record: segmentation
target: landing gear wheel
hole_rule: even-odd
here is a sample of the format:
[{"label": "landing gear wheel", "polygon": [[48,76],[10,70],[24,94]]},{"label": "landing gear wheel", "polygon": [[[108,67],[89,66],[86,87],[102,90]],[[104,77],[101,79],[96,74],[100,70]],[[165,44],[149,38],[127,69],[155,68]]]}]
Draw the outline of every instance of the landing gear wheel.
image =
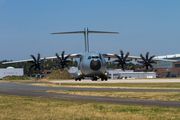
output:
[{"label": "landing gear wheel", "polygon": [[78,80],[81,81],[81,79]]},{"label": "landing gear wheel", "polygon": [[77,81],[77,79],[74,80]]},{"label": "landing gear wheel", "polygon": [[105,81],[107,81],[107,78],[105,78]]}]

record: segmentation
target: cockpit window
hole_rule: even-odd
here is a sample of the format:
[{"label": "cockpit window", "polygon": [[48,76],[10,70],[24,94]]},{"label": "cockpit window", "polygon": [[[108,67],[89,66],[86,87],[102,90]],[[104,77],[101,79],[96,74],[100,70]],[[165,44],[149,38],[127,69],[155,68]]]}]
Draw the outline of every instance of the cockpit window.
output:
[{"label": "cockpit window", "polygon": [[96,56],[92,56],[92,58],[96,58],[96,59],[100,57]]},{"label": "cockpit window", "polygon": [[88,59],[91,59],[91,56],[89,56]]}]

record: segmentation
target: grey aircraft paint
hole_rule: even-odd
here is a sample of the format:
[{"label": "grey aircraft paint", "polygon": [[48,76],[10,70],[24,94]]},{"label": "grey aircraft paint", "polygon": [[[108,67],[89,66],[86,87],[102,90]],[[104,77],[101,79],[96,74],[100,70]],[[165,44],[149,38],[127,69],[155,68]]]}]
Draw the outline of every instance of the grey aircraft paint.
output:
[{"label": "grey aircraft paint", "polygon": [[87,27],[83,29],[85,30],[83,31],[66,32],[54,33],[51,34],[67,34],[80,33],[84,33],[85,50],[85,53],[80,53],[79,55],[81,56],[80,59],[78,66],[78,70],[79,69],[75,74],[75,80],[79,79],[80,80],[84,77],[91,77],[95,80],[97,80],[97,78],[101,78],[103,81],[103,79],[107,80],[108,76],[108,73],[106,71],[106,61],[102,54],[98,52],[89,52],[89,45],[88,34],[91,33],[107,33],[118,34],[118,32],[112,32],[96,31],[89,31]]}]

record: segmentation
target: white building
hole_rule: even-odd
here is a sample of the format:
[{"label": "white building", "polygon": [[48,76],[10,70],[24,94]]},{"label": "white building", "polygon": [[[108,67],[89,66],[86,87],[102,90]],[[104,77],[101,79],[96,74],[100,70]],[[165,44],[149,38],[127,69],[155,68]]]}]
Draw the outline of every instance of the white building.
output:
[{"label": "white building", "polygon": [[24,75],[24,73],[23,68],[16,68],[12,67],[8,67],[6,68],[0,68],[0,78],[2,78],[6,76],[20,76]]},{"label": "white building", "polygon": [[156,78],[156,73],[154,72],[135,72],[132,70],[125,70],[125,72],[120,69],[114,70],[116,69],[109,69],[106,71],[108,71],[111,78],[112,79],[125,78],[129,79],[127,78]]}]

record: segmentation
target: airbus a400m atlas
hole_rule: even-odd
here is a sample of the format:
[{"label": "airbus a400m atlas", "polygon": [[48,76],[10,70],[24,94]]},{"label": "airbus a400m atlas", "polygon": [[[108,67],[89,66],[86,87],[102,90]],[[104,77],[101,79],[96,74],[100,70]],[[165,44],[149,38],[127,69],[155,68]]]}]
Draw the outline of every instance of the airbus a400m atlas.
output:
[{"label": "airbus a400m atlas", "polygon": [[[109,74],[106,70],[107,66],[105,58],[108,58],[108,62],[111,58],[115,58],[115,60],[111,62],[116,62],[118,67],[119,66],[121,65],[122,69],[124,70],[125,65],[127,65],[126,61],[127,62],[128,62],[134,59],[138,62],[146,66],[147,71],[149,66],[152,68],[154,67],[150,64],[153,63],[157,63],[154,61],[160,61],[158,60],[165,61],[172,61],[174,60],[158,59],[152,59],[156,56],[155,55],[148,58],[149,51],[148,53],[147,51],[146,58],[143,57],[141,53],[140,56],[141,57],[129,56],[129,52],[124,56],[123,52],[124,51],[120,50],[120,55],[107,53],[91,52],[89,52],[89,45],[88,34],[91,33],[103,33],[118,34],[118,32],[114,32],[94,31],[89,31],[88,28],[85,28],[84,31],[65,32],[53,33],[51,34],[67,34],[82,33],[84,34],[85,48],[85,52],[81,53],[77,53],[73,54],[65,55],[64,54],[65,51],[63,51],[60,57],[56,51],[55,55],[57,56],[51,57],[40,58],[40,54],[38,52],[38,56],[37,61],[33,55],[29,55],[34,59],[16,61],[6,62],[2,63],[5,64],[20,62],[30,62],[34,64],[30,66],[30,68],[39,69],[40,72],[41,66],[41,61],[44,60],[53,59],[57,59],[59,63],[62,67],[64,70],[64,66],[68,66],[67,63],[72,61],[73,58],[79,58],[78,69],[79,70],[75,72],[75,76],[74,77],[76,81],[79,80],[79,81],[84,78],[87,77],[89,77],[96,81],[97,79],[101,78],[101,80],[107,80],[109,75]],[[142,61],[138,61],[138,59],[142,59]],[[67,60],[67,59],[71,59],[72,60]]]}]

